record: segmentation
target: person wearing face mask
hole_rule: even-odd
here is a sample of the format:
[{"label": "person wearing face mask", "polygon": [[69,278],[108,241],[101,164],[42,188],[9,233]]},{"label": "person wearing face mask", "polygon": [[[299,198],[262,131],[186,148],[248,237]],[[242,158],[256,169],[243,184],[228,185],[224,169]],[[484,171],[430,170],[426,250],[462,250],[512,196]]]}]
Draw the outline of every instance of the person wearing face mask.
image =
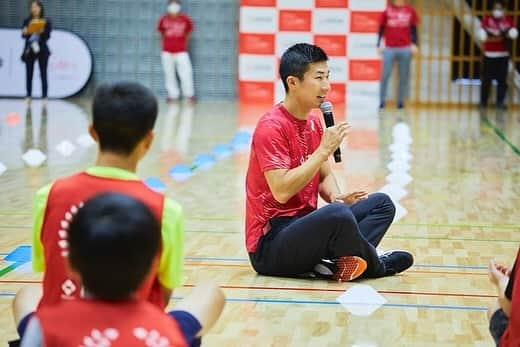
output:
[{"label": "person wearing face mask", "polygon": [[509,48],[510,40],[515,40],[518,36],[518,31],[515,27],[512,17],[505,15],[505,5],[503,1],[494,1],[491,15],[487,15],[482,18],[479,37],[482,42],[483,58],[481,76],[481,83],[480,108],[482,109],[487,107],[490,88],[493,79],[497,80],[496,101],[496,107],[500,109],[506,109],[505,100],[507,89],[507,77],[509,62]]},{"label": "person wearing face mask", "polygon": [[180,81],[182,93],[183,97],[193,102],[195,100],[194,95],[194,91],[192,65],[190,59],[187,49],[194,26],[190,17],[181,12],[181,6],[176,0],[170,0],[167,9],[167,14],[163,15],[159,20],[157,28],[162,38],[162,52],[161,56],[165,79],[165,84],[168,95],[167,102],[179,101],[180,92],[175,73],[177,71]]}]

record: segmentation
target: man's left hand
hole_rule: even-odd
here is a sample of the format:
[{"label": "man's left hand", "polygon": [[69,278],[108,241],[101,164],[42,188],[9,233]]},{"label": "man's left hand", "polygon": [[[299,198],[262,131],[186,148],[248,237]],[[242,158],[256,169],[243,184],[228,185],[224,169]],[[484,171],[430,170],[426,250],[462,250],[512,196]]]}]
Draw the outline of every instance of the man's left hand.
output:
[{"label": "man's left hand", "polygon": [[365,191],[357,191],[359,192],[354,192],[347,194],[333,194],[331,200],[331,202],[342,202],[348,205],[351,205],[363,200],[367,199],[368,195],[369,194]]}]

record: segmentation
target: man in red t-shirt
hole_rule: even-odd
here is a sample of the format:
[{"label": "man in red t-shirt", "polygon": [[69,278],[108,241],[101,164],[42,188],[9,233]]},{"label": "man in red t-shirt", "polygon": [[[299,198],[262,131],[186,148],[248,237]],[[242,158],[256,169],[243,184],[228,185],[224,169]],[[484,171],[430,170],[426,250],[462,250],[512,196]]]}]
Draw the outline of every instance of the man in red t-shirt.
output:
[{"label": "man in red t-shirt", "polygon": [[482,18],[480,34],[480,38],[483,43],[483,58],[481,76],[481,86],[480,107],[483,108],[487,107],[490,87],[493,79],[497,80],[496,101],[496,107],[500,109],[505,109],[505,100],[507,89],[507,76],[509,64],[509,47],[510,40],[515,40],[518,36],[518,31],[515,27],[513,18],[509,16],[505,16],[505,7],[503,1],[495,1],[493,4],[492,15],[487,15]]},{"label": "man in red t-shirt", "polygon": [[194,101],[194,91],[192,66],[187,49],[192,32],[194,27],[190,17],[183,13],[180,13],[181,7],[177,1],[173,0],[168,4],[168,13],[162,16],[158,23],[157,29],[161,35],[162,39],[162,52],[161,56],[165,77],[165,83],[168,94],[168,101],[175,101],[179,99],[180,93],[175,74],[176,69],[179,76],[183,97]]},{"label": "man in red t-shirt", "polygon": [[515,347],[520,346],[520,276],[518,272],[520,268],[520,250],[519,248],[513,269],[501,265],[497,265],[494,261],[490,262],[488,274],[491,281],[496,287],[498,292],[498,299],[490,308],[488,312],[488,316],[490,320],[490,332],[497,345],[501,347]]},{"label": "man in red t-shirt", "polygon": [[161,245],[160,224],[153,212],[143,202],[130,196],[117,193],[105,193],[88,200],[72,213],[68,243],[69,254],[68,259],[69,267],[83,285],[83,297],[76,300],[64,300],[59,304],[42,308],[31,318],[22,340],[22,346],[110,346],[114,347],[141,346],[200,346],[200,338],[215,322],[222,311],[225,301],[222,291],[212,283],[199,286],[179,303],[174,311],[165,314],[160,308],[141,298],[136,293],[150,271]]},{"label": "man in red t-shirt", "polygon": [[[399,79],[397,99],[397,109],[404,109],[404,102],[408,92],[409,79],[411,60],[412,55],[418,52],[418,37],[417,32],[418,16],[414,8],[410,5],[406,4],[406,0],[394,0],[384,11],[381,15],[377,45],[379,54],[382,54],[383,66],[380,87],[380,102],[379,109],[382,110],[385,108],[387,88],[392,74],[393,64],[397,61],[399,70]],[[381,40],[383,36],[385,40],[385,45],[384,50],[381,46]]]},{"label": "man in red t-shirt", "polygon": [[[321,48],[307,44],[297,44],[288,49],[281,58],[280,73],[286,92],[285,101],[275,106],[260,119],[254,132],[246,181],[246,245],[253,268],[260,274],[275,276],[298,276],[306,273],[341,281],[347,281],[363,275],[367,277],[379,277],[401,272],[413,265],[413,258],[410,253],[402,251],[390,251],[379,257],[375,248],[379,243],[393,220],[395,208],[388,195],[379,193],[368,195],[365,191],[346,194],[340,192],[327,158],[335,151],[346,136],[350,126],[345,122],[323,130],[321,121],[310,111],[320,106],[330,88],[328,58]],[[330,204],[317,210],[318,194]]]}]

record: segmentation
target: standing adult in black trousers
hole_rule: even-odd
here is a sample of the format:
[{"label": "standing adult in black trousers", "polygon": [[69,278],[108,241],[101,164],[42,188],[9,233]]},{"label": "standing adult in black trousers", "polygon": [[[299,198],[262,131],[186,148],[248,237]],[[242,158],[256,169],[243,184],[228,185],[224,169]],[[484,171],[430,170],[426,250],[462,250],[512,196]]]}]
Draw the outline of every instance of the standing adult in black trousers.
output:
[{"label": "standing adult in black trousers", "polygon": [[[37,0],[30,1],[30,16],[24,20],[22,28],[22,36],[25,40],[25,44],[21,59],[26,65],[26,81],[27,101],[30,102],[32,97],[32,83],[35,61],[37,60],[39,65],[42,85],[42,98],[46,99],[48,91],[47,73],[47,69],[50,52],[46,42],[50,39],[51,27],[51,23],[49,19],[45,18],[43,5],[41,1]],[[33,25],[38,22],[40,23],[40,27]]]}]

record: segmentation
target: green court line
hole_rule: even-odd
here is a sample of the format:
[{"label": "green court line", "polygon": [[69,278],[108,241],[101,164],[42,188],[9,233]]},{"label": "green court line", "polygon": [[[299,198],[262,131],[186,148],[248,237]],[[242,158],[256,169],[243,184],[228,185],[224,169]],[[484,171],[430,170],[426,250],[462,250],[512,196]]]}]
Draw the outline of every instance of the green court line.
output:
[{"label": "green court line", "polygon": [[5,275],[14,270],[22,264],[18,264],[14,263],[16,264],[12,264],[2,269],[0,269],[0,277],[4,276]]},{"label": "green court line", "polygon": [[386,239],[392,239],[415,240],[429,240],[452,241],[458,241],[481,242],[494,242],[515,243],[520,244],[520,240],[516,240],[490,239],[479,239],[461,238],[439,237],[414,236],[405,236],[393,235],[389,235],[384,237]]},{"label": "green court line", "polygon": [[[450,228],[468,228],[509,229],[520,229],[520,224],[481,224],[459,223],[452,223],[454,224],[446,223],[406,223],[400,222],[392,224],[393,226],[414,227],[427,227]],[[185,216],[185,221],[195,221],[197,220],[202,221],[209,220],[207,221],[222,220],[230,221],[232,220],[237,221],[241,219],[236,218],[219,218],[207,217],[199,218],[201,217],[193,218],[195,217]],[[20,225],[18,226],[1,226],[0,224],[0,228],[31,228],[33,227]],[[12,213],[3,213],[0,210],[0,215],[16,215]]]},{"label": "green court line", "polygon": [[405,223],[401,222],[399,223],[395,223],[391,225],[398,226],[415,226],[438,227],[446,228],[451,227],[457,227],[478,228],[485,228],[508,229],[520,229],[520,224],[481,224],[459,223],[450,224],[448,223]]},{"label": "green court line", "polygon": [[482,118],[485,124],[492,129],[497,136],[512,149],[515,154],[520,156],[520,149],[509,140],[504,133],[491,122],[488,117],[484,115]]}]

